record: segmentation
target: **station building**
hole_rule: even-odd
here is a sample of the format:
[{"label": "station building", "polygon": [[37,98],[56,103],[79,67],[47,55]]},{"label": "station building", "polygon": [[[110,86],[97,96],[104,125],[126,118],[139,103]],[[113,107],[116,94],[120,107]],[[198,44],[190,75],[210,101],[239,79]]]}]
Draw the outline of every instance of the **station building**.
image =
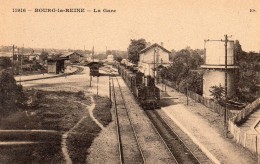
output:
[{"label": "station building", "polygon": [[156,43],[152,45],[149,45],[145,48],[139,52],[139,55],[138,70],[141,72],[146,76],[157,77],[157,69],[160,67],[166,67],[170,65],[170,63],[169,56],[171,52],[163,47],[163,44],[160,45]]}]

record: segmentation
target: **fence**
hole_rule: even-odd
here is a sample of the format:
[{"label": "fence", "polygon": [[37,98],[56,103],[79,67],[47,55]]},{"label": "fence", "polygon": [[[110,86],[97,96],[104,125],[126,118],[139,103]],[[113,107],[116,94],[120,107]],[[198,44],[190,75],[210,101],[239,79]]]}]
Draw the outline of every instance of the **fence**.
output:
[{"label": "fence", "polygon": [[233,122],[237,123],[241,123],[241,122],[245,121],[248,116],[260,107],[260,98],[257,99],[252,103],[248,105],[244,108],[238,113],[237,113],[235,117],[231,118]]},{"label": "fence", "polygon": [[231,120],[229,120],[228,124],[228,128],[230,132],[233,136],[237,143],[248,149],[252,152],[257,154],[259,157],[260,153],[260,135],[253,129],[252,129],[248,131],[243,131]]},{"label": "fence", "polygon": [[[187,93],[188,97],[189,97],[196,101],[197,102],[202,104],[209,108],[215,112],[221,115],[223,115],[225,110],[225,108],[220,105],[209,99],[205,98],[202,96],[192,91],[188,91]],[[179,91],[183,93],[186,93],[185,88],[179,87],[181,86],[176,85],[176,83],[171,82],[167,80],[164,80],[163,83],[174,88]]]},{"label": "fence", "polygon": [[[246,131],[242,131],[238,125],[237,124],[237,123],[241,123],[246,120],[247,117],[256,110],[259,109],[260,105],[260,98],[259,98],[252,103],[248,105],[233,117],[230,119],[229,120],[228,125],[229,123],[229,127],[228,127],[230,132],[234,137],[237,143],[241,144],[242,146],[248,149],[259,156],[260,154],[260,135],[255,131],[255,127],[251,128],[253,129]],[[256,125],[255,126],[257,125],[257,122],[255,123]]]}]

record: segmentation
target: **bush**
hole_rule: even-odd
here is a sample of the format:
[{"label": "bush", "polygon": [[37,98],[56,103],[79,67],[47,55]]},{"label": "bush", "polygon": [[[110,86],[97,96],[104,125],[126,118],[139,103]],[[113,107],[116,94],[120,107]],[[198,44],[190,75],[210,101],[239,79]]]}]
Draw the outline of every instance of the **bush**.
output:
[{"label": "bush", "polygon": [[2,70],[1,72],[0,70],[0,111],[3,117],[13,112],[18,110],[18,107],[24,105],[25,99],[25,97],[22,90],[22,86],[16,84],[16,82],[12,74],[6,70]]}]

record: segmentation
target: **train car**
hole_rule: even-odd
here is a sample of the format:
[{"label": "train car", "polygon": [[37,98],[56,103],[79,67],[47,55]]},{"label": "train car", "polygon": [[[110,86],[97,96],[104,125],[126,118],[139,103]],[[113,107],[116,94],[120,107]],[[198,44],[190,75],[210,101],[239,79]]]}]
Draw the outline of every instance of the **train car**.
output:
[{"label": "train car", "polygon": [[126,84],[134,96],[140,104],[141,105],[143,109],[151,109],[160,108],[159,104],[160,96],[160,92],[159,88],[155,86],[154,80],[155,79],[149,76],[145,77],[143,73],[137,71],[137,68],[132,65],[127,64],[129,65],[118,65],[118,71],[124,80]]}]

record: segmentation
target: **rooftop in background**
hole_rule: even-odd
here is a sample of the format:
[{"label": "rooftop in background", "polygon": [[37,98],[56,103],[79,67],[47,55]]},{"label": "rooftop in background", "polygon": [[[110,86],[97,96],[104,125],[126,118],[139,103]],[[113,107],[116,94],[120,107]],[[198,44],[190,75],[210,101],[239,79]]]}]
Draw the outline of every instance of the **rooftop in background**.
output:
[{"label": "rooftop in background", "polygon": [[139,52],[139,54],[144,53],[154,47],[158,47],[165,51],[165,52],[170,53],[171,53],[171,52],[160,45],[156,43],[154,43],[154,44],[150,46],[145,48]]},{"label": "rooftop in background", "polygon": [[75,52],[70,52],[66,53],[60,56],[62,58],[64,58],[65,56],[65,58],[71,55],[76,54],[82,57],[83,57],[83,55],[79,53]]}]

